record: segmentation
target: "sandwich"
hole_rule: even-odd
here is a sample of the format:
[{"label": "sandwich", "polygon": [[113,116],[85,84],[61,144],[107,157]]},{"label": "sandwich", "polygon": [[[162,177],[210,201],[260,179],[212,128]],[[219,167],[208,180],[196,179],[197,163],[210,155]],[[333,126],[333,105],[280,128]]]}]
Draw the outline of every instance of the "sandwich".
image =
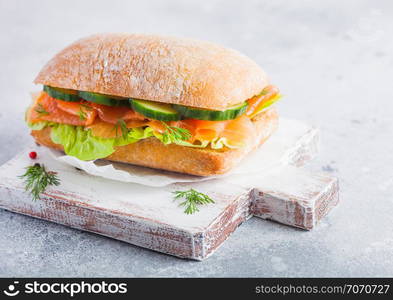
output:
[{"label": "sandwich", "polygon": [[280,97],[279,90],[271,84],[263,70],[252,60],[236,51],[212,43],[190,39],[138,34],[97,34],[74,42],[52,58],[39,73],[34,82],[43,85],[42,91],[33,95],[33,101],[26,113],[26,121],[36,142],[41,145],[62,151],[81,160],[95,160],[100,159],[201,176],[209,176],[228,172],[271,136],[278,126],[278,113],[273,105]]}]

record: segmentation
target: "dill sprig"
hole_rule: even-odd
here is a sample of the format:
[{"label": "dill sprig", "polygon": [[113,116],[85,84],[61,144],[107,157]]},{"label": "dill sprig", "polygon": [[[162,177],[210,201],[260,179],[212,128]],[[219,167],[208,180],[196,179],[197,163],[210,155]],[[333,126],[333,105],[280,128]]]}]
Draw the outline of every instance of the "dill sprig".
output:
[{"label": "dill sprig", "polygon": [[87,115],[86,111],[89,111],[93,109],[89,106],[83,103],[81,103],[80,106],[78,113],[79,118],[83,121],[87,119]]},{"label": "dill sprig", "polygon": [[115,125],[114,129],[116,132],[116,139],[118,136],[118,132],[119,128],[121,132],[121,137],[124,139],[126,139],[128,134],[128,129],[126,124],[124,120],[123,119],[119,119]]},{"label": "dill sprig", "polygon": [[78,115],[80,119],[81,120],[83,121],[87,119],[87,116],[85,111],[83,111],[82,106],[78,112]]},{"label": "dill sprig", "polygon": [[48,115],[49,113],[49,112],[45,110],[45,109],[41,103],[38,103],[36,107],[34,109],[38,114],[43,115]]},{"label": "dill sprig", "polygon": [[185,208],[184,213],[188,214],[192,214],[198,211],[199,211],[198,206],[199,205],[205,205],[211,203],[215,203],[210,197],[193,189],[189,189],[191,190],[183,191],[177,191],[173,192],[175,195],[175,199],[185,198],[186,200],[180,203],[179,206],[184,206]]},{"label": "dill sprig", "polygon": [[162,134],[163,141],[165,144],[170,143],[174,143],[180,141],[185,141],[191,138],[191,133],[187,129],[168,125],[164,122],[162,122],[164,125],[166,129]]},{"label": "dill sprig", "polygon": [[18,178],[24,179],[25,185],[26,183],[25,190],[28,191],[32,196],[33,200],[40,200],[40,194],[44,192],[49,185],[53,185],[57,186],[61,183],[57,176],[57,172],[46,171],[45,166],[37,163],[32,166],[27,167],[25,173]]}]

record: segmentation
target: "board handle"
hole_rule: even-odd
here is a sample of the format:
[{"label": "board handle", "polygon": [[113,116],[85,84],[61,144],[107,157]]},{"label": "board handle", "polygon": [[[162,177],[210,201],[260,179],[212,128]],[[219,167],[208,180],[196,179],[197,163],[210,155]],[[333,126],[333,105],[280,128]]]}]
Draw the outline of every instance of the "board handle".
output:
[{"label": "board handle", "polygon": [[308,172],[301,168],[297,168],[292,166],[284,166],[271,172],[263,177],[251,192],[251,200],[250,213],[254,216],[307,230],[313,229],[322,218],[334,207],[339,203],[339,186],[337,178],[326,174]]}]

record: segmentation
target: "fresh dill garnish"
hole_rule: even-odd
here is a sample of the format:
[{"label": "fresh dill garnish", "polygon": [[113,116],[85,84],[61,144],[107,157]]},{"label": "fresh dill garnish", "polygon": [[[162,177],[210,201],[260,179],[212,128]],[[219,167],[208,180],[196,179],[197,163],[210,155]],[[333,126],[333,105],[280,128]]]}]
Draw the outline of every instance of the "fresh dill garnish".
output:
[{"label": "fresh dill garnish", "polygon": [[81,103],[80,106],[80,108],[78,112],[79,119],[83,121],[87,119],[87,116],[86,111],[89,111],[93,109],[89,106],[83,103]]},{"label": "fresh dill garnish", "polygon": [[38,103],[36,107],[34,109],[38,114],[43,115],[48,115],[49,113],[49,112],[45,110],[45,109],[41,103]]},{"label": "fresh dill garnish", "polygon": [[205,205],[211,203],[215,203],[210,197],[193,189],[190,189],[186,191],[177,191],[173,192],[175,195],[175,199],[183,198],[187,199],[186,200],[180,203],[179,206],[184,206],[185,208],[184,213],[188,214],[192,214],[198,211],[199,211],[198,206],[199,205]]},{"label": "fresh dill garnish", "polygon": [[118,130],[122,131],[121,132],[121,137],[124,139],[126,139],[128,134],[128,129],[126,124],[124,120],[123,119],[119,119],[115,125],[114,129],[116,132],[116,139],[118,136]]},{"label": "fresh dill garnish", "polygon": [[18,177],[24,180],[25,184],[25,190],[29,192],[32,196],[33,200],[40,200],[40,194],[44,192],[49,185],[53,185],[57,186],[61,183],[57,176],[57,172],[46,171],[45,166],[37,163],[32,166],[27,167],[25,174]]},{"label": "fresh dill garnish", "polygon": [[185,141],[191,138],[191,133],[187,129],[168,125],[164,122],[161,123],[165,125],[166,130],[162,133],[162,139],[165,144],[170,143],[174,143],[180,141]]},{"label": "fresh dill garnish", "polygon": [[83,121],[87,119],[87,116],[85,110],[84,112],[81,106],[79,112],[78,110],[78,115],[80,119],[81,120]]}]

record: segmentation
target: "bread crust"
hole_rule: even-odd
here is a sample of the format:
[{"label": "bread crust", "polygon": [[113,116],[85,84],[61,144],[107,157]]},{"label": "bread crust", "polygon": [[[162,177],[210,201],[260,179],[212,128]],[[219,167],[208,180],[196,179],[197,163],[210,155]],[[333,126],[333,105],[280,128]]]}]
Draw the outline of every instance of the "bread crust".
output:
[{"label": "bread crust", "polygon": [[261,92],[268,84],[267,76],[254,61],[234,50],[225,48],[209,42],[180,38],[152,35],[130,34],[97,34],[77,41],[60,52],[47,63],[35,79],[34,83],[69,89],[94,92],[123,97],[136,98],[203,108],[221,110],[231,105],[242,102]]},{"label": "bread crust", "polygon": [[[136,143],[117,147],[115,152],[105,159],[107,160],[126,163],[177,172],[201,176],[208,176],[222,174],[227,172],[235,166],[250,152],[265,142],[278,127],[278,115],[275,109],[271,108],[252,120],[258,134],[257,138],[244,147],[237,149],[225,149],[219,150],[192,148],[173,144],[165,145],[155,138],[150,138],[142,140]],[[50,137],[50,128],[48,127],[39,131],[32,131],[32,135],[37,143],[52,148],[59,150],[63,150],[62,145],[53,143]]]}]

